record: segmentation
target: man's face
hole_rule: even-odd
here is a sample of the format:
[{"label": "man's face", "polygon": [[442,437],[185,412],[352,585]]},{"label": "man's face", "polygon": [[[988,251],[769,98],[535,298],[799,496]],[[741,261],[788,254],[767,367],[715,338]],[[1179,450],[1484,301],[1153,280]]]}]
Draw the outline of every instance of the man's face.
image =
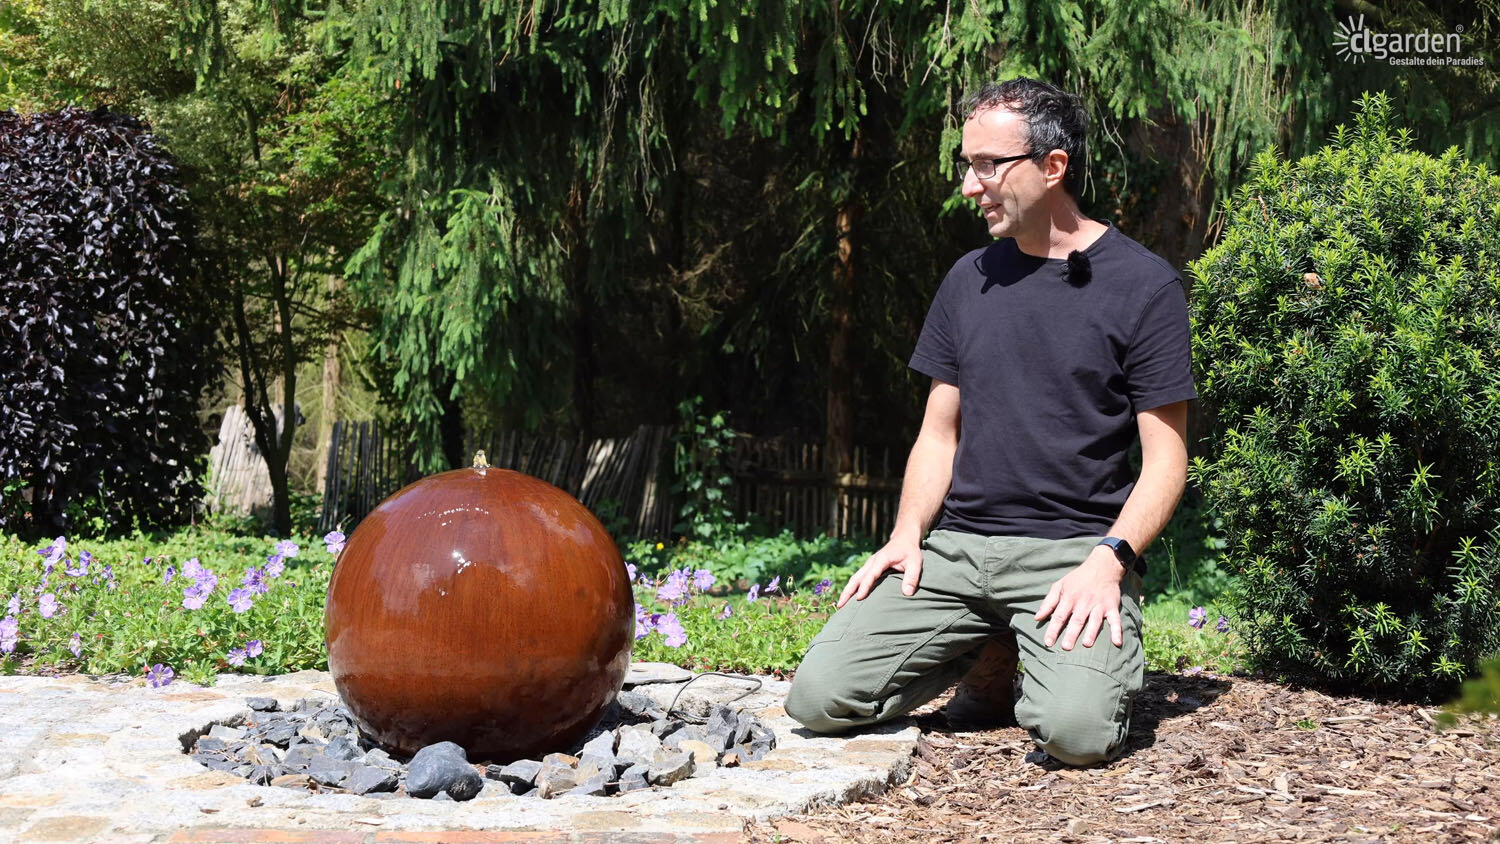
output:
[{"label": "man's face", "polygon": [[[990,234],[996,238],[1014,237],[1027,229],[1040,213],[1039,202],[1046,192],[1045,171],[1034,159],[1023,159],[998,165],[993,176],[981,181],[971,168],[964,176],[962,194],[976,201],[988,225]],[[1024,118],[1002,106],[980,110],[964,123],[960,156],[968,160],[1004,158],[1030,152],[1026,139],[1027,133]]]}]

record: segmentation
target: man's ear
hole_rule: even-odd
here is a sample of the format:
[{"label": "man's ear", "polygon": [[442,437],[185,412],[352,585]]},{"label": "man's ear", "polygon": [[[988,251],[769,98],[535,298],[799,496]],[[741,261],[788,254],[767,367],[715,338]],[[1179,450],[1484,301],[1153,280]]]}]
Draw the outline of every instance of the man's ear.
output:
[{"label": "man's ear", "polygon": [[1044,177],[1048,188],[1060,185],[1066,175],[1069,159],[1068,153],[1060,149],[1054,149],[1049,152],[1044,160]]}]

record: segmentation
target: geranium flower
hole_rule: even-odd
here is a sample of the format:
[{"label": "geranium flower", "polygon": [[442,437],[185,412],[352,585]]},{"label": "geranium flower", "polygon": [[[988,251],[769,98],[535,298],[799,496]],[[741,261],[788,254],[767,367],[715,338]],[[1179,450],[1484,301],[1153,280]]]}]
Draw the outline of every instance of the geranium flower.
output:
[{"label": "geranium flower", "polygon": [[184,609],[191,610],[196,610],[202,607],[208,595],[210,590],[204,589],[201,582],[195,582],[194,584],[185,588],[183,592],[183,598],[182,605]]},{"label": "geranium flower", "polygon": [[70,637],[69,649],[77,659],[81,657],[81,637],[79,633],[75,632]]},{"label": "geranium flower", "polygon": [[1216,631],[1221,634],[1229,632],[1229,622],[1226,616],[1221,615],[1218,620],[1215,627]]},{"label": "geranium flower", "polygon": [[250,640],[246,645],[246,653],[251,658],[259,657],[263,652],[263,646],[261,640]]},{"label": "geranium flower", "polygon": [[1191,609],[1189,613],[1189,622],[1192,627],[1197,628],[1202,628],[1206,620],[1206,611],[1202,606],[1198,606]]},{"label": "geranium flower", "polygon": [[666,644],[670,647],[676,648],[681,646],[687,642],[687,636],[679,620],[674,613],[668,612],[660,619],[655,628],[664,634]]},{"label": "geranium flower", "polygon": [[757,601],[760,594],[760,587],[758,583],[751,586],[747,594],[747,601],[752,602]]},{"label": "geranium flower", "polygon": [[156,664],[147,670],[147,679],[148,685],[154,688],[162,687],[169,684],[173,681],[175,674],[171,667],[161,664]]},{"label": "geranium flower", "polygon": [[717,619],[722,620],[730,617],[732,614],[731,604],[726,603],[716,617]]},{"label": "geranium flower", "polygon": [[692,579],[693,585],[701,592],[707,592],[713,585],[716,581],[715,575],[711,572],[705,569],[699,569],[693,572]]},{"label": "geranium flower", "polygon": [[336,555],[343,549],[346,543],[346,536],[340,531],[335,530],[330,532],[324,536],[323,540],[327,551],[331,554]]},{"label": "geranium flower", "polygon": [[248,589],[254,594],[264,594],[269,592],[269,586],[264,572],[260,569],[252,567],[247,569],[241,584],[244,588]]},{"label": "geranium flower", "polygon": [[635,639],[638,640],[648,635],[652,629],[649,615],[645,611],[641,605],[637,604],[635,610]]},{"label": "geranium flower", "polygon": [[176,572],[173,566],[169,565],[165,568],[163,583],[164,585],[170,583],[175,576]]},{"label": "geranium flower", "polygon": [[17,619],[12,616],[7,616],[0,620],[0,653],[12,653],[16,648],[19,635],[19,625]]},{"label": "geranium flower", "polygon": [[184,562],[181,571],[181,575],[197,580],[205,570],[199,562],[198,558],[194,557]]},{"label": "geranium flower", "polygon": [[51,619],[62,606],[57,600],[55,594],[50,592],[41,596],[38,606],[38,611],[43,619]]},{"label": "geranium flower", "polygon": [[87,574],[89,566],[93,559],[91,553],[85,550],[79,554],[76,566],[69,566],[65,567],[65,573],[74,577],[81,577]]},{"label": "geranium flower", "polygon": [[[285,558],[293,558],[297,557],[300,550],[298,545],[294,542],[290,540],[282,540],[277,543],[274,549],[276,553],[281,555]],[[337,533],[340,544],[343,540],[343,535],[337,532],[333,532],[328,535],[331,536]],[[327,537],[325,537],[325,542],[327,541]]]},{"label": "geranium flower", "polygon": [[234,648],[229,650],[226,656],[226,661],[231,665],[235,667],[239,667],[243,666],[247,658],[247,654],[245,650],[241,648]]},{"label": "geranium flower", "polygon": [[55,567],[56,563],[62,560],[69,545],[64,537],[58,535],[51,545],[36,552],[44,558],[45,571],[49,572]]},{"label": "geranium flower", "polygon": [[831,579],[825,578],[815,585],[813,592],[815,596],[820,596],[830,589],[834,583]]},{"label": "geranium flower", "polygon": [[235,613],[242,613],[249,610],[253,604],[253,593],[248,589],[242,587],[232,590],[227,594],[226,599]]},{"label": "geranium flower", "polygon": [[629,582],[633,583],[637,580],[638,571],[637,567],[632,563],[627,562],[626,565],[627,578]]},{"label": "geranium flower", "polygon": [[273,554],[268,556],[266,564],[263,569],[266,575],[271,578],[277,578],[284,572],[284,558],[279,554]]},{"label": "geranium flower", "polygon": [[777,591],[780,585],[781,577],[777,574],[769,583],[765,591],[768,593]]},{"label": "geranium flower", "polygon": [[18,589],[9,600],[7,604],[8,613],[11,615],[16,615],[20,613],[21,593]]}]

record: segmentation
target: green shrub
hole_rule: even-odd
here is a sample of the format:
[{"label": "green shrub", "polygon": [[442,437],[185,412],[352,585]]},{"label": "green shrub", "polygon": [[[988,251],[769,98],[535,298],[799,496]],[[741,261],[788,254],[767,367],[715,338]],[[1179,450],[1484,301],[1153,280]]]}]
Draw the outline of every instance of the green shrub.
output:
[{"label": "green shrub", "polygon": [[1194,265],[1193,348],[1200,394],[1215,413],[1206,455],[1194,460],[1190,473],[1223,526],[1225,564],[1238,575],[1230,600],[1234,624],[1258,666],[1301,679],[1437,699],[1500,644],[1500,392],[1500,179],[1451,149],[1437,159],[1411,150],[1409,133],[1391,131],[1386,99],[1366,96],[1352,132],[1340,126],[1330,146],[1293,164],[1268,153],[1258,158],[1249,181],[1227,205],[1223,240]]}]

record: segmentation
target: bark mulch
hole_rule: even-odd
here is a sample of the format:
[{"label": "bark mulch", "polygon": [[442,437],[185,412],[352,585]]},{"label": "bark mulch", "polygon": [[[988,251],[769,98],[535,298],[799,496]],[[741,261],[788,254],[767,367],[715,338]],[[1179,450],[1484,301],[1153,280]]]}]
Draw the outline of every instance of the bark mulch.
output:
[{"label": "bark mulch", "polygon": [[1151,673],[1135,703],[1130,742],[1118,760],[1084,769],[1071,769],[1040,753],[1019,727],[955,733],[941,710],[952,691],[911,714],[923,732],[909,778],[870,800],[745,827],[750,842],[980,841],[1155,842],[1371,841],[1388,842],[1473,842],[1495,840],[1500,829],[1500,718],[1473,716],[1440,733],[1432,724],[1433,709],[1326,694],[1243,676]]}]

